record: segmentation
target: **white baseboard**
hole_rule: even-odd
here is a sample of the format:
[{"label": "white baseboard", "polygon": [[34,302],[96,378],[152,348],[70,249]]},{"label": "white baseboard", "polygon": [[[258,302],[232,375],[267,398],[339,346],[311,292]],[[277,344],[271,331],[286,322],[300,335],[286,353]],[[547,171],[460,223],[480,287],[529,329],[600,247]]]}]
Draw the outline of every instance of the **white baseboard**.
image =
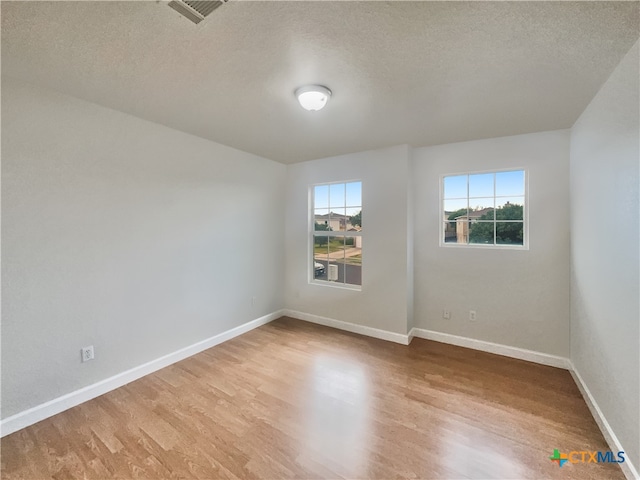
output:
[{"label": "white baseboard", "polygon": [[[572,362],[569,362],[570,372],[582,395],[590,411],[602,433],[611,451],[616,452],[621,451],[625,451],[614,432],[580,374],[575,367]],[[640,475],[632,463],[627,455],[624,462],[619,464],[625,476],[629,480],[640,480]]]},{"label": "white baseboard", "polygon": [[569,359],[562,357],[530,350],[464,337],[418,328],[413,328],[409,334],[409,337],[416,337],[459,346],[509,357],[528,361],[544,365],[566,369],[570,369]]},{"label": "white baseboard", "polygon": [[[410,340],[414,337],[432,340],[496,354],[569,370],[583,397],[590,411],[601,431],[611,451],[618,452],[624,449],[579,373],[571,361],[567,358],[519,348],[438,332],[417,328],[413,328],[408,336]],[[637,470],[627,456],[624,463],[619,464],[627,480],[640,480],[640,476]]]},{"label": "white baseboard", "polygon": [[[116,375],[19,413],[0,421],[0,438],[78,405],[186,358],[231,339],[283,316],[287,316],[314,323],[401,344],[408,345],[413,337],[421,338],[464,347],[569,370],[584,398],[611,451],[623,451],[623,448],[588,388],[570,360],[566,358],[529,350],[424,329],[414,328],[406,335],[292,310],[283,309],[264,316]],[[628,480],[640,480],[640,476],[627,455],[626,462],[619,464]]]},{"label": "white baseboard", "polygon": [[283,316],[283,310],[279,310],[236,327],[204,340],[123,372],[116,375],[26,410],[2,420],[0,424],[0,438],[64,411],[120,387],[149,374],[231,339]]},{"label": "white baseboard", "polygon": [[405,345],[409,345],[409,336],[404,334],[397,333],[357,324],[351,323],[307,313],[285,309],[283,315],[288,316],[305,321],[346,331]]}]

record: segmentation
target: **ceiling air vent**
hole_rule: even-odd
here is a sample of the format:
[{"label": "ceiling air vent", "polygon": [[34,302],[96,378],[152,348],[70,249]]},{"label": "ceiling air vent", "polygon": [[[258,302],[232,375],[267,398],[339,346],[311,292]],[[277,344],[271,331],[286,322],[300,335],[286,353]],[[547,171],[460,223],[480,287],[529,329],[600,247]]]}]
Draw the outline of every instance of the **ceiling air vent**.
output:
[{"label": "ceiling air vent", "polygon": [[169,6],[196,24],[202,21],[216,9],[228,1],[229,0],[206,0],[202,1],[184,0],[174,0],[169,3]]}]

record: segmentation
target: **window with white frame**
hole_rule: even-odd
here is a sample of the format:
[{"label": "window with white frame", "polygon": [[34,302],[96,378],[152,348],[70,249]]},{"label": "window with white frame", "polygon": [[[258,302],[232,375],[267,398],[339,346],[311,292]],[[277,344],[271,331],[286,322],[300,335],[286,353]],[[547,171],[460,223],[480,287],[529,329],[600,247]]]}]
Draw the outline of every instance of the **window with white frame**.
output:
[{"label": "window with white frame", "polygon": [[527,247],[526,185],[525,170],[498,171],[485,173],[473,173],[442,176],[441,228],[441,245],[471,245],[501,247]]},{"label": "window with white frame", "polygon": [[312,250],[311,259],[312,259],[311,278],[312,282],[325,282],[335,285],[356,288],[362,285],[362,181],[357,181],[316,185],[311,188],[311,215],[310,242]]}]

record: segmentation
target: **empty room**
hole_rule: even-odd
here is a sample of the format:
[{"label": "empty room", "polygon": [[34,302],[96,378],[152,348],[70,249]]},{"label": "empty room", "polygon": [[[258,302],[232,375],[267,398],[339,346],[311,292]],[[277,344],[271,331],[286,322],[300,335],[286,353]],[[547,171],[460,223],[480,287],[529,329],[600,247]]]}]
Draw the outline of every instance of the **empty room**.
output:
[{"label": "empty room", "polygon": [[4,479],[505,479],[640,480],[640,1],[459,2],[455,1],[1,1],[2,290],[0,424],[0,476]]}]

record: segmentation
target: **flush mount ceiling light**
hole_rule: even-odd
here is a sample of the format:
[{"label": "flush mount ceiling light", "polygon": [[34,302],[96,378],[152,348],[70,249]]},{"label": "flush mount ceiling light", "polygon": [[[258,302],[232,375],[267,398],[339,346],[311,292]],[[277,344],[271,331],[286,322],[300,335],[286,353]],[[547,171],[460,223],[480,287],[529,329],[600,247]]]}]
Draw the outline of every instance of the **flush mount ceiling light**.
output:
[{"label": "flush mount ceiling light", "polygon": [[299,88],[294,92],[301,106],[308,111],[317,111],[323,109],[331,95],[331,91],[326,87],[318,85],[312,85]]}]

